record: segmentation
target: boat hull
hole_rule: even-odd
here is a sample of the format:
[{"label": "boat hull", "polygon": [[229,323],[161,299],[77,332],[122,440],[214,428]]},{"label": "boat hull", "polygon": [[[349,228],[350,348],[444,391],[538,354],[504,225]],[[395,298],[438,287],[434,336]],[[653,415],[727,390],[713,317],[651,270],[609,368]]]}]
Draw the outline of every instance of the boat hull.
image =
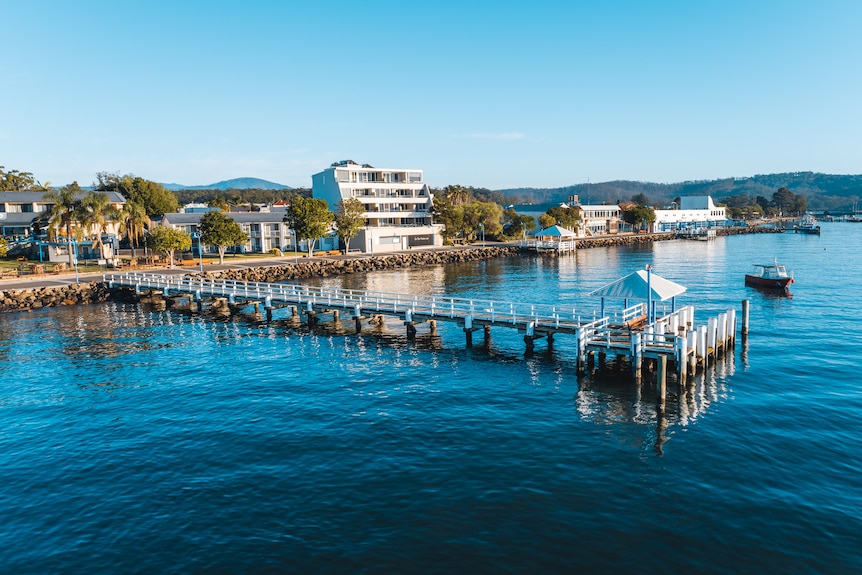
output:
[{"label": "boat hull", "polygon": [[792,282],[793,284],[793,278],[767,278],[746,274],[745,277],[745,284],[751,286],[776,289],[787,289]]}]

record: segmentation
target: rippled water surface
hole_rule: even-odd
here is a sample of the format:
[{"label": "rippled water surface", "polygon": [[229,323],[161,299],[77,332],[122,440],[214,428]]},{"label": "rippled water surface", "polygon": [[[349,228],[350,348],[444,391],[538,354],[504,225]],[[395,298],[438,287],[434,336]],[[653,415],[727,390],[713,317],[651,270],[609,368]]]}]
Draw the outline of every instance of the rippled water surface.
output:
[{"label": "rippled water surface", "polygon": [[[566,302],[590,312],[599,305],[586,293],[646,265],[689,289],[677,303],[695,305],[697,322],[751,301],[750,338],[684,390],[671,383],[666,416],[657,415],[653,383],[636,388],[623,372],[577,377],[571,343],[559,335],[552,353],[539,341],[534,356],[525,358],[522,336],[500,329],[466,349],[463,333],[455,325],[439,324],[437,337],[420,325],[417,342],[407,342],[400,321],[356,336],[348,319],[344,334],[296,327],[277,314],[274,322],[218,321],[116,303],[0,315],[0,573],[498,573],[502,572],[739,573],[862,573],[862,395],[859,374],[862,225],[825,223],[822,237],[782,234],[722,238],[714,242],[672,241],[636,247],[586,250],[558,259],[517,258],[314,280],[316,284],[380,291],[436,294],[503,301]],[[796,277],[790,299],[744,287],[742,274],[777,257]]]}]

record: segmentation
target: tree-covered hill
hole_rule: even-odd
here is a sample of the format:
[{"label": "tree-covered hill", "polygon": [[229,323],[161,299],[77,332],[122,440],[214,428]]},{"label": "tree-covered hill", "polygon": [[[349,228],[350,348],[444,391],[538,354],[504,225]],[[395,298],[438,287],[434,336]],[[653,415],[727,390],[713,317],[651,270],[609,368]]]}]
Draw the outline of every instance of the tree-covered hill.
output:
[{"label": "tree-covered hill", "polygon": [[629,199],[633,196],[643,194],[656,206],[668,205],[675,197],[710,195],[717,203],[728,197],[744,195],[753,199],[759,196],[770,198],[780,188],[786,188],[795,193],[805,196],[810,210],[846,211],[852,209],[854,202],[862,202],[862,175],[837,175],[808,172],[789,173],[760,175],[744,178],[732,178],[713,180],[690,181],[668,184],[628,181],[617,181],[574,185],[560,188],[520,188],[499,190],[504,196],[520,198],[521,203],[531,202],[538,203],[566,201],[569,196],[577,195],[582,203],[615,203]]},{"label": "tree-covered hill", "polygon": [[200,185],[190,186],[172,183],[162,184],[165,188],[173,191],[186,190],[248,190],[252,189],[259,190],[286,190],[293,189],[288,186],[262,179],[250,177],[243,177],[226,180],[207,185]]}]

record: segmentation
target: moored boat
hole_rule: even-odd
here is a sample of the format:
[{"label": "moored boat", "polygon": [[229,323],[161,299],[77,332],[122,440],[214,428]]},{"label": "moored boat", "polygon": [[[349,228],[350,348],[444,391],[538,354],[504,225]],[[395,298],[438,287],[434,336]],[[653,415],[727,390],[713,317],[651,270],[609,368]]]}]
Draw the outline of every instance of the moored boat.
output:
[{"label": "moored boat", "polygon": [[806,214],[794,227],[794,231],[797,233],[813,234],[820,235],[820,227],[817,223],[817,221],[811,214]]},{"label": "moored boat", "polygon": [[754,273],[749,274],[745,274],[745,284],[751,286],[778,289],[788,289],[789,285],[794,282],[794,278],[786,270],[785,266],[779,265],[777,261],[772,264],[754,264],[755,269]]}]

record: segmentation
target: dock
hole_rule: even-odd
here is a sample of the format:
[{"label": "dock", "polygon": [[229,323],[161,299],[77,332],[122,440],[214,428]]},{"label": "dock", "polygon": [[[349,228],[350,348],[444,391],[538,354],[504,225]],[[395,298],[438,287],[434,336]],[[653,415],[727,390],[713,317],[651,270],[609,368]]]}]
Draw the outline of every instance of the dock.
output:
[{"label": "dock", "polygon": [[712,363],[734,345],[737,323],[735,309],[730,309],[699,326],[695,325],[693,306],[685,306],[649,321],[646,303],[639,303],[615,310],[578,310],[573,306],[471,299],[318,287],[306,285],[240,281],[194,275],[170,275],[136,272],[106,275],[104,279],[110,290],[128,289],[138,298],[185,299],[190,310],[199,313],[217,310],[223,313],[235,313],[250,308],[270,322],[275,308],[289,308],[291,317],[315,326],[324,314],[330,314],[334,321],[340,321],[341,313],[352,317],[359,333],[364,320],[381,324],[391,317],[404,323],[408,340],[417,337],[417,325],[428,324],[431,334],[435,333],[437,321],[454,322],[464,331],[467,347],[473,346],[473,332],[482,329],[487,342],[492,328],[517,330],[523,337],[527,353],[532,353],[536,341],[544,338],[550,350],[560,338],[576,352],[578,375],[598,365],[601,369],[608,360],[627,361],[631,366],[633,375],[639,382],[645,361],[654,363],[660,379],[664,379],[667,368],[673,366],[681,382]]}]

